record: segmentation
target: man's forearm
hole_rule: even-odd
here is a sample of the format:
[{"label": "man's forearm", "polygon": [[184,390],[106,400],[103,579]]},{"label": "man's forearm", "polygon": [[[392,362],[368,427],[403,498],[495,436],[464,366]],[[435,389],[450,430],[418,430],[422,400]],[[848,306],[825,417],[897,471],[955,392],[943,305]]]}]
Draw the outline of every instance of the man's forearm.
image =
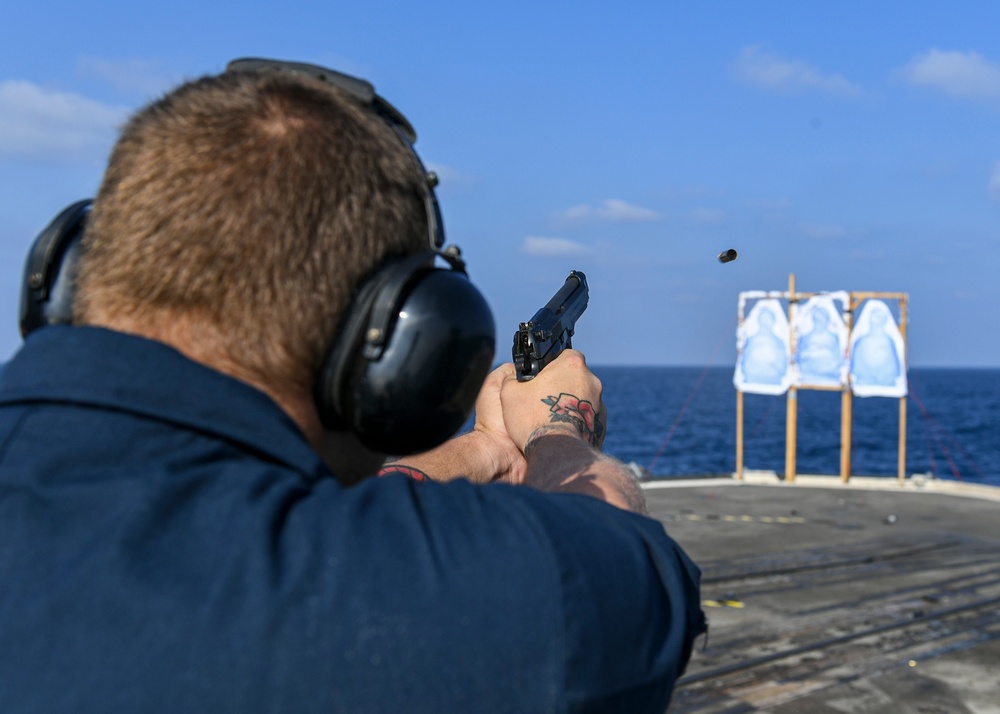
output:
[{"label": "man's forearm", "polygon": [[584,494],[603,500],[620,508],[647,515],[645,497],[636,477],[625,465],[613,458],[604,455],[576,436],[559,427],[544,427],[536,431],[526,448],[527,468],[525,484],[543,491]]},{"label": "man's forearm", "polygon": [[409,472],[415,476],[421,475],[429,480],[444,482],[459,478],[464,478],[477,483],[487,483],[496,479],[501,472],[484,437],[480,432],[472,431],[449,440],[435,449],[425,452],[387,461],[380,474],[396,471]]}]

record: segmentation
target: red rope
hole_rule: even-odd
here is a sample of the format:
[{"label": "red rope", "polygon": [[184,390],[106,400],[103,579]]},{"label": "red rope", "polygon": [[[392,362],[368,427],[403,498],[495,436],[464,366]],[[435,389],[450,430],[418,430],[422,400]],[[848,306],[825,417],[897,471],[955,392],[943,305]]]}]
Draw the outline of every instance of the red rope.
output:
[{"label": "red rope", "polygon": [[699,376],[695,384],[686,401],[677,415],[673,423],[668,431],[647,470],[649,474],[653,474],[653,468],[671,439],[685,413],[693,401],[710,367],[706,365]]},{"label": "red rope", "polygon": [[[646,471],[651,475],[653,474],[653,468],[672,438],[680,423],[685,413],[693,401],[702,384],[706,375],[710,368],[710,364],[715,360],[727,339],[727,335],[723,335],[716,347],[711,358],[700,374],[686,400],[660,445],[660,446]],[[735,327],[736,321],[734,320],[732,327]]]},{"label": "red rope", "polygon": [[[930,414],[929,410],[925,406],[917,394],[914,388],[912,377],[909,381],[909,395],[918,407],[924,420],[936,443],[950,467],[953,475],[958,480],[962,480],[961,474],[957,466],[951,456],[950,450],[942,441],[940,435],[940,427]],[[932,452],[931,456],[934,475],[936,476],[936,465],[934,461]]]}]

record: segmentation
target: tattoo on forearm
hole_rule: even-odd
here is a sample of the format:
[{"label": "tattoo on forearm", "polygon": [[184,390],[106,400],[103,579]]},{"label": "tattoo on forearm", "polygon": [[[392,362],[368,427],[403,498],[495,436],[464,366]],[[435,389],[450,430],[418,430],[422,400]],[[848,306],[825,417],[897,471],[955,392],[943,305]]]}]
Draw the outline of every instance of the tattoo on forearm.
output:
[{"label": "tattoo on forearm", "polygon": [[399,473],[409,477],[416,481],[420,482],[429,481],[429,476],[421,470],[416,468],[395,463],[389,463],[377,472],[377,476],[381,477],[391,473]]},{"label": "tattoo on forearm", "polygon": [[566,422],[574,425],[585,440],[593,446],[597,447],[601,442],[604,431],[604,426],[601,422],[600,417],[591,402],[580,399],[574,395],[564,393],[560,393],[558,397],[550,396],[543,399],[543,403],[549,405],[551,414],[550,422]]}]

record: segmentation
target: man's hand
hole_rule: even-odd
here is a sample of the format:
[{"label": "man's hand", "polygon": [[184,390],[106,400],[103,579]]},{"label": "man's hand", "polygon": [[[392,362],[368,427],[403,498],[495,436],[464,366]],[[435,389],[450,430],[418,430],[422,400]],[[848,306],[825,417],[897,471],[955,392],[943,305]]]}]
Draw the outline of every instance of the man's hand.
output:
[{"label": "man's hand", "polygon": [[527,465],[521,450],[508,436],[500,401],[501,387],[509,380],[516,380],[513,364],[504,364],[488,375],[481,389],[475,406],[476,418],[472,431],[451,439],[433,450],[405,457],[384,467],[380,473],[399,471],[435,481],[447,481],[456,478],[465,478],[476,483],[504,482],[518,484],[524,481]]},{"label": "man's hand", "polygon": [[527,467],[521,448],[512,440],[507,431],[501,400],[501,391],[504,384],[512,379],[517,380],[513,364],[507,363],[499,367],[488,375],[477,399],[475,407],[476,418],[473,432],[481,435],[483,448],[487,449],[493,465],[491,469],[493,476],[490,480],[518,484],[523,482]]},{"label": "man's hand", "polygon": [[477,399],[475,425],[471,432],[450,440],[434,450],[404,458],[400,463],[386,466],[385,471],[399,470],[439,482],[462,477],[478,483],[503,482],[528,485],[543,491],[585,494],[624,509],[645,513],[645,501],[640,487],[631,471],[615,459],[602,455],[599,450],[604,439],[607,414],[603,404],[601,382],[587,367],[583,354],[567,349],[529,382],[518,382],[513,364],[502,365],[488,376]]},{"label": "man's hand", "polygon": [[546,432],[560,429],[575,434],[592,446],[599,449],[605,437],[606,410],[602,401],[602,383],[587,367],[584,356],[575,350],[566,350],[529,382],[518,382],[514,379],[504,380],[500,394],[503,419],[507,434],[523,453],[528,447],[531,441]]},{"label": "man's hand", "polygon": [[607,414],[603,404],[601,382],[587,367],[583,354],[567,349],[529,382],[518,382],[513,374],[503,382],[500,394],[504,424],[509,437],[526,456],[527,470],[523,483],[543,491],[584,494],[624,509],[646,513],[645,498],[632,471],[616,460],[602,455],[599,450],[604,439]]}]

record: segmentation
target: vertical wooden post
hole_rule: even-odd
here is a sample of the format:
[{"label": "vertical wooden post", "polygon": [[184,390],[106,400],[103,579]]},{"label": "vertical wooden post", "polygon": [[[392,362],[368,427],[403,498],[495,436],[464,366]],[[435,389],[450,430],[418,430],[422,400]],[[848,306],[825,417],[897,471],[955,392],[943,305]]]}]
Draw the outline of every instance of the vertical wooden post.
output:
[{"label": "vertical wooden post", "polygon": [[[899,424],[898,479],[901,486],[905,484],[906,464],[907,396],[902,396],[899,401]],[[908,376],[908,359],[907,332],[908,314],[907,297],[905,293],[899,300],[899,327],[904,347],[904,356],[902,366],[904,375]]]},{"label": "vertical wooden post", "polygon": [[905,485],[906,473],[906,439],[907,417],[907,398],[904,396],[899,399],[899,442],[898,465],[898,478],[900,486]]},{"label": "vertical wooden post", "polygon": [[[850,378],[848,375],[848,383],[844,386],[842,394],[840,476],[842,483],[848,483],[852,467],[852,442],[853,396],[850,383]],[[846,324],[848,333],[847,338],[849,344],[853,328],[854,314],[857,307],[854,294],[850,293],[848,298]]]},{"label": "vertical wooden post", "polygon": [[[786,443],[785,480],[790,483],[795,481],[797,448],[797,387],[793,386],[788,389],[786,407]],[[796,302],[795,289],[795,274],[789,274],[789,311],[790,341],[794,341],[794,331],[791,326],[792,320],[792,305]]]},{"label": "vertical wooden post", "polygon": [[842,483],[847,483],[850,477],[851,470],[852,466],[851,462],[852,442],[852,393],[849,387],[842,390],[841,446],[840,463],[840,476]]},{"label": "vertical wooden post", "polygon": [[741,390],[737,390],[737,407],[736,430],[736,478],[741,481],[744,476],[744,394]]},{"label": "vertical wooden post", "polygon": [[787,400],[786,429],[786,446],[785,475],[786,481],[790,483],[795,481],[797,446],[796,440],[797,434],[797,388],[793,386],[788,389]]}]

